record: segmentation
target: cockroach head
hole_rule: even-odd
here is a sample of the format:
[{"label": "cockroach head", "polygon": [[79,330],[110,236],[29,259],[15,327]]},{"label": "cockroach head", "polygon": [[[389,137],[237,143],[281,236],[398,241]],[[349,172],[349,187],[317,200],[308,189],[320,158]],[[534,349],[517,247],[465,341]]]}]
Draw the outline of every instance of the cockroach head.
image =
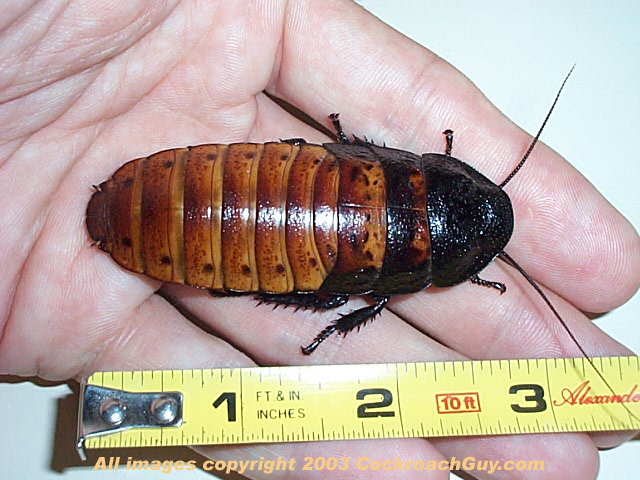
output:
[{"label": "cockroach head", "polygon": [[95,191],[88,205],[86,213],[86,223],[89,234],[95,245],[103,251],[107,243],[106,241],[108,233],[106,230],[107,226],[107,195],[104,188],[105,184],[101,184]]}]

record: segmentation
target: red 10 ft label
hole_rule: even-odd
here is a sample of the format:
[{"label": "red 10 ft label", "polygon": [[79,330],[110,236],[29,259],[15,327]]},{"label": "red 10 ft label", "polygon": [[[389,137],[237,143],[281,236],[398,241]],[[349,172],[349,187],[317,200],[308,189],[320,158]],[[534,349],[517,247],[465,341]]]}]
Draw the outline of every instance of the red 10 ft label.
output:
[{"label": "red 10 ft label", "polygon": [[449,393],[437,394],[435,395],[436,399],[437,410],[439,414],[454,413],[462,413],[481,412],[479,393],[475,392],[468,392],[464,393]]}]

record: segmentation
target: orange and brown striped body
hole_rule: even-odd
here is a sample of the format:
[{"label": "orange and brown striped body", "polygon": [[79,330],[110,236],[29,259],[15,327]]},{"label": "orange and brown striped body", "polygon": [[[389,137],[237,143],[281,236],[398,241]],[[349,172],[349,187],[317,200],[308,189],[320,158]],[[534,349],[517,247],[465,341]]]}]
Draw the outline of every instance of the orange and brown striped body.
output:
[{"label": "orange and brown striped body", "polygon": [[110,179],[99,186],[87,209],[87,224],[90,236],[124,268],[167,282],[180,283],[221,291],[284,293],[322,291],[338,293],[409,293],[427,287],[431,280],[431,250],[427,217],[425,184],[419,157],[402,151],[407,158],[391,159],[379,154],[393,149],[371,146],[331,144],[320,145],[283,143],[207,145],[165,151],[126,163]]}]

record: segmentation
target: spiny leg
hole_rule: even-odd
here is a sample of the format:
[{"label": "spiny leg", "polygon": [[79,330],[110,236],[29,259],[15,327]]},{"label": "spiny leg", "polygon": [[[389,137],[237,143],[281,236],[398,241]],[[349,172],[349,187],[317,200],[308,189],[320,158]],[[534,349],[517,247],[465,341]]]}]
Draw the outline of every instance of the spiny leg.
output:
[{"label": "spiny leg", "polygon": [[366,146],[371,146],[371,145],[375,146],[375,142],[368,140],[365,136],[363,140],[354,135],[354,139],[351,143],[355,145]]},{"label": "spiny leg", "polygon": [[339,118],[339,113],[331,113],[329,117],[336,131],[336,135],[340,143],[345,144],[349,144],[351,143],[345,134],[340,124]]},{"label": "spiny leg", "polygon": [[320,292],[311,292],[307,293],[295,292],[293,293],[281,294],[259,293],[254,297],[262,303],[280,305],[285,307],[294,305],[299,308],[319,310],[333,309],[345,304],[348,300],[349,296],[345,294],[331,294]]},{"label": "spiny leg", "polygon": [[[336,131],[336,135],[342,144],[350,144],[363,146],[367,146],[376,145],[374,141],[366,138],[366,136],[361,139],[353,134],[354,141],[350,141],[344,133],[341,126],[339,119],[339,113],[334,113],[329,115],[332,122]],[[387,146],[384,143],[383,146]]]},{"label": "spiny leg", "polygon": [[502,283],[489,281],[482,279],[476,274],[470,277],[470,281],[474,284],[486,287],[494,288],[500,291],[500,294],[503,294],[506,290],[506,285]]},{"label": "spiny leg", "polygon": [[446,137],[446,144],[445,155],[447,156],[451,156],[453,139],[453,131],[450,129],[446,129],[443,133]]},{"label": "spiny leg", "polygon": [[317,335],[311,344],[306,347],[302,347],[302,353],[309,356],[323,341],[336,331],[340,334],[346,335],[350,331],[363,325],[368,321],[372,319],[382,311],[389,299],[389,296],[372,296],[377,303],[374,305],[361,308],[343,316],[326,327]]}]

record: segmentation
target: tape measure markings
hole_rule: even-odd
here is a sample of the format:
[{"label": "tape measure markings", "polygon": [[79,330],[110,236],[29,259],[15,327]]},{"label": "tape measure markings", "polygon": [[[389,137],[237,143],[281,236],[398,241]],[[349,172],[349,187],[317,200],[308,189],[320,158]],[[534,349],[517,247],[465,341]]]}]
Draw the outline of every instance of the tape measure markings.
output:
[{"label": "tape measure markings", "polygon": [[161,445],[232,444],[254,442],[307,441],[370,438],[459,436],[466,435],[617,430],[639,428],[638,424],[620,404],[622,398],[629,408],[638,409],[640,393],[635,393],[640,379],[639,357],[605,357],[592,360],[609,381],[619,397],[617,401],[584,358],[437,362],[423,363],[180,370],[95,373],[89,380],[89,384],[127,391],[181,392],[184,396],[182,426],[123,431],[86,439],[88,448]]}]

